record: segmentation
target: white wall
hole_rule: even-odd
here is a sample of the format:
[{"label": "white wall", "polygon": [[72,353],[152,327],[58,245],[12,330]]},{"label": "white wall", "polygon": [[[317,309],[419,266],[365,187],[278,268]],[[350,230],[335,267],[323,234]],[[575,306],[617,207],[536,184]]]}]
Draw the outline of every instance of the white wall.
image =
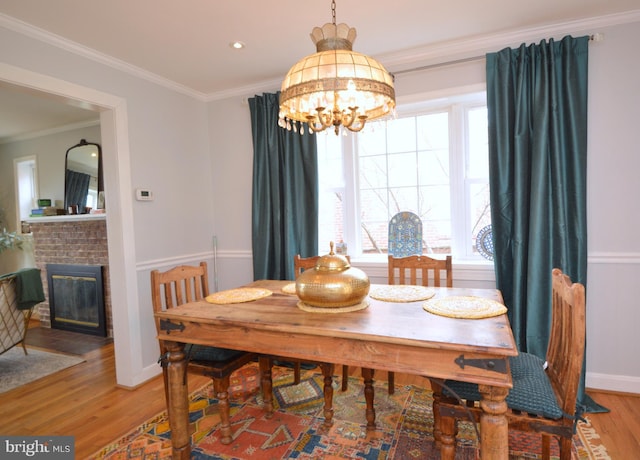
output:
[{"label": "white wall", "polygon": [[[77,93],[103,107],[101,120],[107,190],[108,228],[112,274],[111,286],[116,292],[114,307],[118,383],[132,387],[157,372],[157,345],[150,307],[149,270],[204,259],[216,267],[220,290],[252,280],[251,247],[251,184],[252,146],[249,107],[242,101],[253,94],[242,94],[206,103],[196,95],[142,75],[135,69],[118,70],[91,59],[60,49],[0,26],[0,43],[12,45],[0,47],[0,79],[10,80],[15,68],[27,71],[29,84],[42,89],[54,88],[65,97]],[[598,21],[591,21],[591,30],[569,30],[565,33],[604,33],[605,41],[590,44],[589,157],[589,249],[587,385],[640,393],[640,364],[635,355],[635,327],[638,319],[633,282],[639,278],[640,243],[634,234],[638,226],[637,135],[640,101],[636,83],[640,78],[637,50],[640,44],[640,27],[637,23],[593,29]],[[455,86],[481,84],[485,79],[481,60],[470,63],[400,75],[397,81],[398,99]],[[495,37],[467,45],[467,52],[483,53],[563,34],[548,32],[529,37]],[[491,282],[483,270],[455,267],[456,282],[486,284]],[[151,202],[134,201],[135,187],[151,188],[156,198]],[[213,236],[218,240],[217,261],[213,260]],[[366,268],[383,279],[380,267],[371,266]]]},{"label": "white wall", "polygon": [[[589,234],[587,383],[590,387],[640,393],[640,360],[636,358],[635,331],[640,316],[633,282],[640,277],[640,241],[635,235],[640,226],[640,214],[637,199],[640,195],[640,187],[637,177],[640,166],[637,144],[638,121],[640,117],[640,91],[636,88],[640,77],[640,60],[635,58],[640,42],[640,24],[636,23],[588,30],[555,31],[553,38],[557,39],[570,33],[576,37],[600,32],[604,34],[604,42],[590,42],[589,86],[588,229]],[[243,101],[254,94],[239,94],[209,103],[212,158],[214,166],[214,201],[218,242],[218,265],[222,267],[221,288],[228,288],[251,280],[251,210],[252,150],[249,108]],[[448,88],[485,86],[484,59],[479,59],[453,65],[397,75],[395,84],[398,102],[402,103],[419,95],[427,97],[444,93]],[[457,286],[495,287],[493,274],[476,266],[462,266],[454,264],[454,278]],[[517,40],[507,36],[502,44],[494,38],[494,46],[489,50],[477,50],[476,55],[483,56],[485,51],[497,51],[507,46],[515,47],[524,42],[537,42],[551,35],[543,35]],[[357,260],[353,263],[366,270],[374,282],[383,282],[386,278],[386,268],[373,264],[358,264]],[[274,87],[264,91],[274,92],[280,88]]]},{"label": "white wall", "polygon": [[[0,79],[55,94],[62,100],[79,96],[80,100],[91,103],[101,112],[102,141],[106,189],[106,198],[116,354],[116,368],[118,383],[125,386],[135,386],[160,371],[157,363],[158,349],[148,287],[150,269],[177,261],[195,259],[211,255],[213,228],[212,183],[206,117],[206,105],[203,100],[183,90],[136,76],[140,71],[129,69],[125,72],[103,64],[100,57],[82,57],[0,26],[0,43],[12,46],[0,46]],[[154,192],[155,200],[151,202],[136,202],[134,196],[136,186],[148,188]]]}]

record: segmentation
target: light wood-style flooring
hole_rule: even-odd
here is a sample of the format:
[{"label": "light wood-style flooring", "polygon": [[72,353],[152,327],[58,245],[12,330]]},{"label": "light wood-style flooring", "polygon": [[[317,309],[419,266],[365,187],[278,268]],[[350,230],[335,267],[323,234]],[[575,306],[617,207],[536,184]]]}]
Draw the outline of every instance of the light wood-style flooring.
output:
[{"label": "light wood-style flooring", "polygon": [[[154,378],[135,389],[120,388],[116,384],[113,343],[109,343],[88,351],[77,345],[86,361],[78,365],[0,395],[0,435],[63,435],[75,437],[76,458],[84,459],[165,409],[163,384],[161,377]],[[599,403],[611,409],[611,413],[587,415],[600,435],[612,459],[636,458],[640,450],[640,395],[617,394],[599,391],[589,391],[590,395]],[[417,376],[396,374],[396,384],[428,385],[427,379]],[[208,379],[202,376],[190,374],[189,385],[191,392],[207,383]],[[68,348],[68,343],[63,332],[61,339],[51,347]],[[351,375],[359,375],[360,369],[350,368]],[[38,348],[46,348],[45,343],[39,342]],[[379,378],[386,378],[386,373],[381,373]]]}]

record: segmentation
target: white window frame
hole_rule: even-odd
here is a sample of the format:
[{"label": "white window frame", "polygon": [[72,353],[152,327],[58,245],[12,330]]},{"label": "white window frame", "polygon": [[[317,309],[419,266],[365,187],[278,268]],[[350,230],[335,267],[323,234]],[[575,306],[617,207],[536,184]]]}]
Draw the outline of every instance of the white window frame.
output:
[{"label": "white window frame", "polygon": [[39,194],[38,186],[39,182],[38,177],[37,155],[31,155],[14,159],[14,173],[16,217],[16,226],[18,232],[22,232],[22,222],[30,217],[31,210],[38,207],[37,202]]},{"label": "white window frame", "polygon": [[[450,153],[449,162],[451,182],[451,221],[462,225],[452,225],[452,257],[459,263],[468,263],[472,265],[493,265],[493,263],[473,253],[473,249],[468,242],[472,224],[468,200],[471,184],[486,181],[467,177],[465,169],[470,148],[465,144],[469,140],[466,111],[477,107],[486,106],[486,95],[484,85],[471,87],[459,88],[436,93],[417,95],[399,102],[396,110],[398,118],[446,110],[450,115]],[[344,212],[343,233],[350,257],[366,262],[386,262],[386,255],[372,254],[363,254],[359,235],[361,210],[360,205],[356,155],[358,134],[347,133],[341,137],[344,174]],[[319,241],[320,254],[327,245],[327,241]],[[453,136],[456,129],[461,129],[461,135]],[[323,135],[336,136],[332,133]]]}]

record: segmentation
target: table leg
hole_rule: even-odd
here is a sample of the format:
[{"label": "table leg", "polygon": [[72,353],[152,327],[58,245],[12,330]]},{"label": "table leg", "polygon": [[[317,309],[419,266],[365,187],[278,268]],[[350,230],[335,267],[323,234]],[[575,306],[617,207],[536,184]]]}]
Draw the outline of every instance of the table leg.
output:
[{"label": "table leg", "polygon": [[487,385],[479,385],[479,391],[482,397],[480,405],[483,411],[480,421],[481,449],[482,460],[507,460],[509,455],[508,442],[508,422],[506,417],[507,407],[505,399],[508,393],[508,388],[498,387],[494,387]]},{"label": "table leg", "polygon": [[231,443],[233,439],[230,418],[230,408],[229,393],[228,391],[230,383],[229,374],[224,377],[213,379],[214,389],[215,394],[218,401],[218,408],[221,420],[220,423],[221,443],[226,445]]},{"label": "table leg", "polygon": [[323,425],[327,430],[333,425],[333,410],[332,406],[333,400],[333,384],[334,364],[328,363],[324,363],[320,365],[324,378],[324,385],[323,389],[324,397],[324,406],[323,413],[325,420]]},{"label": "table leg", "polygon": [[373,384],[374,370],[372,369],[362,368],[362,374],[364,382],[364,393],[366,404],[366,415],[367,425],[366,429],[369,431],[372,431],[376,429],[375,417],[374,400],[374,389]]},{"label": "table leg", "polygon": [[263,409],[265,413],[265,417],[268,419],[272,418],[274,410],[273,403],[272,380],[272,361],[271,357],[259,356],[259,363],[261,378],[261,383],[263,398]]},{"label": "table leg", "polygon": [[184,353],[184,344],[175,342],[166,341],[165,346],[167,353],[167,378],[169,401],[168,413],[171,430],[171,436],[173,459],[187,460],[190,459],[191,447],[191,439],[189,431],[189,416],[188,395],[185,354]]}]

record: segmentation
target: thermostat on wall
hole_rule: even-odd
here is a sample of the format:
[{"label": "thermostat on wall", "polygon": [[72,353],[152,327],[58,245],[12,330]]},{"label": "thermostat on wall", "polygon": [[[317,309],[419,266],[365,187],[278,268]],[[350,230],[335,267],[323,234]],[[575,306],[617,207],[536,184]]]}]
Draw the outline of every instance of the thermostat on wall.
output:
[{"label": "thermostat on wall", "polygon": [[142,189],[138,188],[137,190],[136,188],[136,199],[139,201],[149,201],[153,200],[153,195],[152,191],[146,189]]}]

